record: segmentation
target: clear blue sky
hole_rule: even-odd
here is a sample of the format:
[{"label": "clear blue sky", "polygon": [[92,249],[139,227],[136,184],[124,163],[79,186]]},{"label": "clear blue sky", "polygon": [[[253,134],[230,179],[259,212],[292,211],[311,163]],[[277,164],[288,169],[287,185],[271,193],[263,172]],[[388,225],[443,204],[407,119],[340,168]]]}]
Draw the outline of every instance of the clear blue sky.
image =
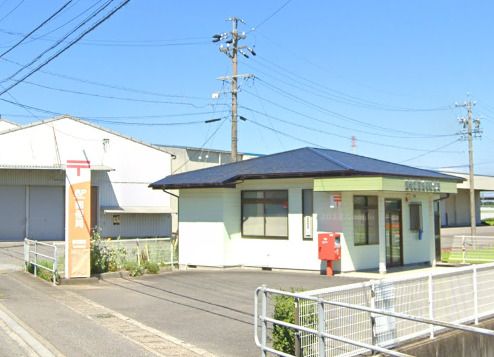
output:
[{"label": "clear blue sky", "polygon": [[[186,123],[228,116],[230,97],[224,92],[217,101],[211,99],[211,92],[229,90],[216,77],[231,73],[230,60],[209,40],[212,34],[231,30],[226,17],[239,16],[248,23],[240,28],[249,34],[243,44],[254,46],[258,56],[240,61],[239,73],[254,73],[259,79],[241,82],[239,114],[249,119],[239,123],[239,151],[267,154],[303,146],[319,146],[351,152],[351,136],[357,137],[357,154],[428,168],[455,166],[455,171],[466,171],[468,162],[467,143],[463,141],[453,142],[459,129],[457,117],[466,114],[466,110],[455,108],[455,102],[463,102],[469,93],[471,99],[477,101],[473,114],[482,118],[483,139],[475,141],[477,173],[494,174],[493,142],[494,138],[493,41],[492,17],[494,5],[491,1],[323,1],[293,0],[265,22],[267,18],[285,4],[287,0],[257,1],[190,1],[132,0],[128,5],[76,45],[45,67],[45,71],[109,85],[159,93],[159,96],[100,86],[39,72],[1,97],[55,112],[99,120],[99,124],[151,143],[201,146],[211,137],[205,146],[228,150],[230,146],[229,118],[222,122],[169,126],[121,125],[100,120],[140,123]],[[62,5],[65,1],[0,0],[0,50],[8,48]],[[98,1],[78,0],[33,36],[45,36],[28,40],[3,58],[26,64],[77,24],[81,17],[61,28],[57,28]],[[0,111],[3,117],[23,124],[51,116],[31,109],[32,116],[26,110],[4,102],[0,104]],[[59,89],[144,101],[113,99],[63,92],[36,86],[40,84]],[[20,67],[0,59],[2,81]]]}]

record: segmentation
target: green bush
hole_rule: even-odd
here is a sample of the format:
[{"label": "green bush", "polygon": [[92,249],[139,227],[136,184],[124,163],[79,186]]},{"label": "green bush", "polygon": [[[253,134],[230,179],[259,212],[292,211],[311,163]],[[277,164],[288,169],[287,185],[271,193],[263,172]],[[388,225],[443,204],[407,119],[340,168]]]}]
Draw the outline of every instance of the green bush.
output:
[{"label": "green bush", "polygon": [[[294,355],[295,353],[295,331],[289,328],[274,324],[272,336],[273,344],[273,348],[282,352]],[[274,319],[290,323],[295,323],[295,302],[293,297],[285,296],[274,296],[274,313],[273,317]]]},{"label": "green bush", "polygon": [[147,272],[152,274],[156,274],[159,273],[160,269],[160,268],[159,264],[153,262],[147,261],[144,266]]},{"label": "green bush", "polygon": [[125,264],[125,269],[128,271],[130,276],[134,277],[139,276],[144,274],[145,270],[145,268],[141,266],[136,262],[132,261],[127,261]]},{"label": "green bush", "polygon": [[104,273],[110,271],[117,271],[123,268],[126,255],[126,249],[122,247],[115,248],[109,247],[108,243],[101,238],[101,229],[96,228],[92,231],[92,235],[90,249],[91,273],[96,274]]}]

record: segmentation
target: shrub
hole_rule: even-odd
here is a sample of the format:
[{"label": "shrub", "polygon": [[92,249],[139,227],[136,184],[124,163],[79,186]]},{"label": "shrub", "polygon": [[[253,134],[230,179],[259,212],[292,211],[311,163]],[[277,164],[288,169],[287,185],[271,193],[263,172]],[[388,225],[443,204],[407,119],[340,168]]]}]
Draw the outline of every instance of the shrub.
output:
[{"label": "shrub", "polygon": [[90,250],[91,272],[93,274],[97,274],[112,271],[116,271],[122,268],[126,253],[126,249],[122,247],[114,248],[110,247],[106,241],[101,238],[101,231],[98,227],[92,230],[91,246]]},{"label": "shrub", "polygon": [[159,264],[153,262],[147,261],[144,266],[147,272],[152,274],[156,274],[159,273],[160,269],[160,268]]},{"label": "shrub", "polygon": [[[295,353],[295,331],[289,328],[274,324],[272,336],[273,344],[273,348],[286,353],[294,355]],[[274,319],[290,323],[295,323],[295,302],[293,297],[285,296],[274,296],[274,312],[273,317]]]},{"label": "shrub", "polygon": [[128,272],[129,270],[129,275],[133,277],[139,276],[144,274],[145,270],[145,268],[141,266],[136,262],[132,261],[129,261],[125,263],[125,268]]}]

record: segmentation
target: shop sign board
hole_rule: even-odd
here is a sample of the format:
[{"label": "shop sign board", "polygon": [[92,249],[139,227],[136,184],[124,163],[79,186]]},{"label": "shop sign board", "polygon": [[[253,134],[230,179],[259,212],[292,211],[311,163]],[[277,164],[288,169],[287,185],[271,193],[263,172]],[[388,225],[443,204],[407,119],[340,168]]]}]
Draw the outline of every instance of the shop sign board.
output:
[{"label": "shop sign board", "polygon": [[67,160],[66,171],[66,206],[65,255],[65,278],[86,277],[90,277],[90,239],[91,229],[90,225],[91,213],[91,177],[90,162],[86,160]]}]

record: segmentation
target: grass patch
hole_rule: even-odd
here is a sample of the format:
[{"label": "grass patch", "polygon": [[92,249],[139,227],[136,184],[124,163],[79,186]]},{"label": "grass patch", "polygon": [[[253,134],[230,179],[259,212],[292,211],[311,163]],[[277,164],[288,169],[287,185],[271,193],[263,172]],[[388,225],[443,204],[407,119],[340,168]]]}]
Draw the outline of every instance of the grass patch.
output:
[{"label": "grass patch", "polygon": [[449,263],[461,263],[463,262],[471,264],[478,264],[483,263],[494,262],[494,247],[488,247],[490,248],[476,249],[466,251],[464,255],[462,251],[442,251],[441,256],[441,261]]},{"label": "grass patch", "polygon": [[[53,282],[53,274],[50,270],[44,269],[38,266],[36,270],[36,275],[42,279],[51,282]],[[53,262],[49,260],[38,260],[37,264],[50,269],[53,269]],[[28,264],[27,268],[28,272],[34,274],[34,268],[35,266],[31,264]],[[57,284],[60,282],[60,277],[58,273],[56,273],[56,275],[55,280]]]},{"label": "grass patch", "polygon": [[490,219],[486,219],[482,221],[485,224],[490,226],[494,226],[494,218],[488,218]]}]

